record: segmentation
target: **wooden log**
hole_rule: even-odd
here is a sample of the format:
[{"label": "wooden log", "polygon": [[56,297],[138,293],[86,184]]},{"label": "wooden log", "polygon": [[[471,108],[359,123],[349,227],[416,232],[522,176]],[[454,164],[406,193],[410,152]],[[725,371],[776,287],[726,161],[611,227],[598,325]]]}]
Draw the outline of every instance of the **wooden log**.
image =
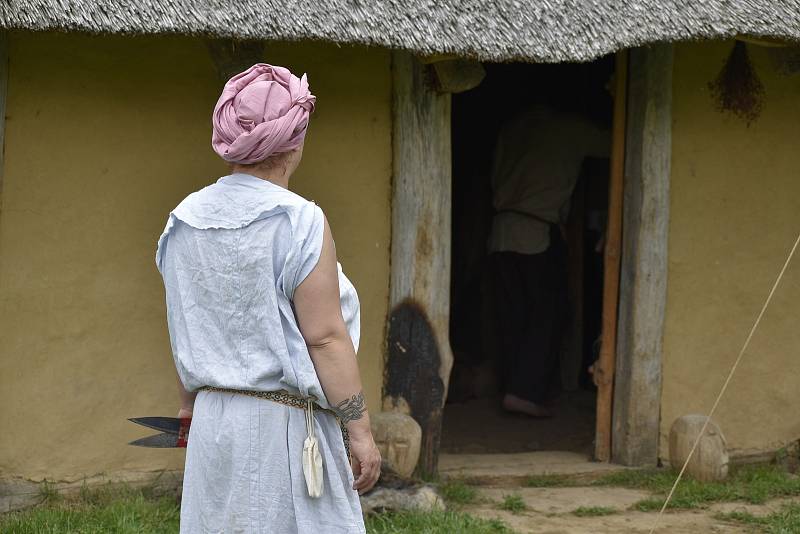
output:
[{"label": "wooden log", "polygon": [[619,319],[613,417],[612,461],[634,466],[654,466],[658,460],[663,329],[666,299],[671,141],[672,46],[667,43],[630,51],[624,206],[624,238],[619,300]]},{"label": "wooden log", "polygon": [[264,51],[265,45],[263,41],[242,41],[230,39],[207,39],[206,44],[210,55],[216,67],[219,79],[223,84],[233,76],[264,60]]},{"label": "wooden log", "polygon": [[602,313],[602,337],[599,357],[594,366],[594,380],[598,388],[597,395],[595,453],[596,458],[601,461],[609,461],[611,456],[611,418],[617,325],[617,304],[619,284],[620,250],[622,227],[622,201],[625,146],[626,93],[627,83],[627,51],[620,51],[616,57],[612,144],[610,165],[608,220],[604,261],[604,279]]},{"label": "wooden log", "polygon": [[474,88],[478,86],[486,76],[486,72],[481,63],[476,61],[464,59],[452,59],[448,60],[440,61],[431,64],[436,78],[436,86],[438,91],[444,93],[460,93]]},{"label": "wooden log", "polygon": [[453,360],[449,344],[451,233],[451,186],[450,95],[436,93],[428,68],[406,52],[393,52],[393,160],[392,229],[389,340],[384,392],[389,403],[407,405],[411,414],[422,427],[422,444],[418,471],[429,474],[436,473],[441,427],[441,415]]}]

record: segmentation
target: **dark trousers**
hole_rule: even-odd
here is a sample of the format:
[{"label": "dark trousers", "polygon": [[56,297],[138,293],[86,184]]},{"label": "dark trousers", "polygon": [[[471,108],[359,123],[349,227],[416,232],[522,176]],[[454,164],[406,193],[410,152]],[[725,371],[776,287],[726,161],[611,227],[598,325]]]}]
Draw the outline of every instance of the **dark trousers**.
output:
[{"label": "dark trousers", "polygon": [[567,309],[566,276],[566,247],[557,227],[553,225],[550,232],[550,246],[545,252],[534,254],[523,254],[512,252],[496,252],[491,255],[494,277],[495,332],[501,357],[501,375],[503,391],[539,404],[545,401],[557,375],[559,359]]}]

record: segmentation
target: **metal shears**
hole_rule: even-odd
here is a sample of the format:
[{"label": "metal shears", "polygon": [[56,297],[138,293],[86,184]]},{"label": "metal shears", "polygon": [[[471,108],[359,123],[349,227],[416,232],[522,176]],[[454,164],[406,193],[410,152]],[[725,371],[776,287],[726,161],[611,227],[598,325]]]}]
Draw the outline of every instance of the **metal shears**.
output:
[{"label": "metal shears", "polygon": [[189,431],[191,423],[191,418],[157,417],[151,417],[129,418],[129,420],[135,423],[152,429],[161,431],[161,433],[135,440],[129,443],[131,445],[154,448],[186,448],[188,440]]}]

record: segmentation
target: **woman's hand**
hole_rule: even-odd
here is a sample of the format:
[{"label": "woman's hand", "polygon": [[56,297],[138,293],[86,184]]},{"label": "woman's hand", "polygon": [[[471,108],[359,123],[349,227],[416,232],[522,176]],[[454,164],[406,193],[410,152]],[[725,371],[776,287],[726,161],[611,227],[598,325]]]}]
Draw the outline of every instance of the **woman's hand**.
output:
[{"label": "woman's hand", "polygon": [[176,375],[181,407],[178,413],[178,418],[192,417],[194,403],[197,393],[195,392],[190,392],[185,389],[178,375]]},{"label": "woman's hand", "polygon": [[351,466],[353,470],[354,478],[354,482],[353,489],[358,491],[360,495],[370,490],[375,484],[380,477],[381,459],[381,455],[375,443],[371,432],[367,432],[362,434],[350,435]]}]

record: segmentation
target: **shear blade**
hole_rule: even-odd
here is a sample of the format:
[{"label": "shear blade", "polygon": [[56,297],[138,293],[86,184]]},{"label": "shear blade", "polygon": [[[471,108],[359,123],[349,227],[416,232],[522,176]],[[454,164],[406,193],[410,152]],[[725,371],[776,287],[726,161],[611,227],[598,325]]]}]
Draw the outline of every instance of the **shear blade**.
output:
[{"label": "shear blade", "polygon": [[130,442],[129,445],[154,448],[175,448],[179,447],[178,442],[179,440],[177,434],[165,433],[161,433],[155,435],[142,438]]},{"label": "shear blade", "polygon": [[129,420],[133,422],[146,427],[164,432],[175,434],[177,435],[179,432],[181,424],[181,419],[172,417],[148,417],[130,418]]}]

